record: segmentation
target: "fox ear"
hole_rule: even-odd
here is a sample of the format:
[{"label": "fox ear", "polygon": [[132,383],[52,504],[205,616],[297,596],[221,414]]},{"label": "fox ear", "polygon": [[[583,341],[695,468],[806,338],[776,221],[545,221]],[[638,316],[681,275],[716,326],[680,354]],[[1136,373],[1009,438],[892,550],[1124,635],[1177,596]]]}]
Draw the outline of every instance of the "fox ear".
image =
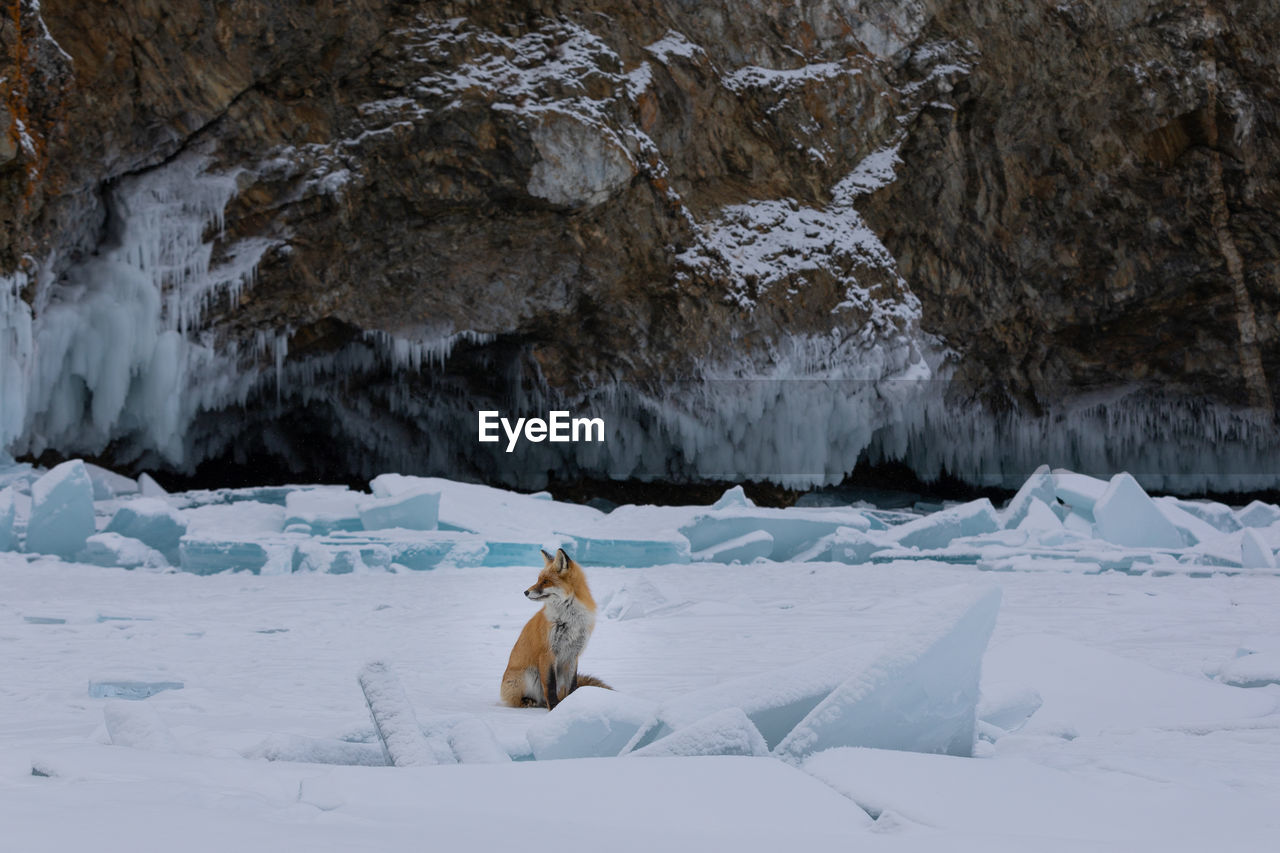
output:
[{"label": "fox ear", "polygon": [[553,562],[553,558],[544,550],[539,551],[542,555],[546,564],[550,566]]},{"label": "fox ear", "polygon": [[554,566],[558,572],[564,572],[568,569],[569,561],[568,556],[562,548],[557,550],[556,556],[554,562]]}]

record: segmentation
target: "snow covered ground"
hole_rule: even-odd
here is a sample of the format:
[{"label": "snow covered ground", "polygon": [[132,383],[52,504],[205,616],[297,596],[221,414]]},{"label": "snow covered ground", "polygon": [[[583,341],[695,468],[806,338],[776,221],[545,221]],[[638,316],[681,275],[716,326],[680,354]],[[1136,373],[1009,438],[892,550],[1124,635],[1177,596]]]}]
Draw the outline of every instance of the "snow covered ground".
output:
[{"label": "snow covered ground", "polygon": [[[1275,568],[1276,509],[1149,501],[1120,476],[1110,483],[1044,471],[1003,511],[974,503],[919,517],[860,508],[760,510],[732,492],[714,508],[625,507],[610,513],[431,480],[434,505],[409,478],[384,479],[365,497],[339,490],[288,500],[289,489],[242,494],[139,495],[91,468],[95,530],[81,556],[118,557],[134,570],[0,549],[0,849],[20,851],[105,850],[279,851],[468,849],[671,850],[1273,850],[1280,824],[1280,579]],[[535,548],[559,546],[640,566],[587,565],[600,615],[581,669],[610,683],[616,696],[575,695],[554,712],[498,706],[498,686],[513,640],[536,607],[522,595],[541,566]],[[387,767],[357,676],[375,659],[397,678],[427,743],[455,765]],[[82,501],[73,496],[38,509],[35,497],[73,491],[81,472],[69,469],[37,489],[36,471],[0,471],[0,547],[21,547],[43,515],[84,526]],[[582,749],[599,726],[647,726],[670,725],[665,758],[630,756],[532,760],[531,739]],[[843,745],[883,735],[894,709],[951,727],[941,734],[917,725],[909,743],[954,744],[956,726],[977,705],[972,757]],[[780,748],[757,704],[813,688],[830,694]],[[364,508],[424,527],[369,530],[354,522]],[[981,660],[980,693],[966,691],[965,666]],[[196,573],[239,560],[254,571]],[[192,570],[164,568],[166,551]]]}]

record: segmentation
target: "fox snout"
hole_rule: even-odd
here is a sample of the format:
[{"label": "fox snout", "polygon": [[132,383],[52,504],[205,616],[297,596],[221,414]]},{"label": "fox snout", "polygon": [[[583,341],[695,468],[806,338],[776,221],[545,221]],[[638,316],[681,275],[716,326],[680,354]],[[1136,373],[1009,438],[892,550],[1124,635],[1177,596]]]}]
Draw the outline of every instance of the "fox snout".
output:
[{"label": "fox snout", "polygon": [[538,601],[546,598],[550,595],[535,586],[525,590],[524,595],[531,600]]}]

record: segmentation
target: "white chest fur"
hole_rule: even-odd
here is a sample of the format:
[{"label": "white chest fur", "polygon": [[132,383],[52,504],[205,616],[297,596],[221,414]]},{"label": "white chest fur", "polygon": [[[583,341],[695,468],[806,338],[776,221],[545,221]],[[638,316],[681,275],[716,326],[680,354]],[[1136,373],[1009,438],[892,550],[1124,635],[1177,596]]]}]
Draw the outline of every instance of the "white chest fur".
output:
[{"label": "white chest fur", "polygon": [[547,617],[550,622],[550,644],[553,654],[557,660],[575,660],[581,654],[594,627],[594,614],[575,599],[547,604]]}]

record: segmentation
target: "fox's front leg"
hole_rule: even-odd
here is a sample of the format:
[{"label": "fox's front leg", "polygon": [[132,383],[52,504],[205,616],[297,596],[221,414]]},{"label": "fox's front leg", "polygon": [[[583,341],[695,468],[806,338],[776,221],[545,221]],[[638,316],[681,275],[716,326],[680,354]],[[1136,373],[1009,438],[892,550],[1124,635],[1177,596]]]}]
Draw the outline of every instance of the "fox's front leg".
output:
[{"label": "fox's front leg", "polygon": [[548,710],[553,710],[559,701],[555,662],[550,662],[542,668],[543,678],[543,689],[547,704]]}]

